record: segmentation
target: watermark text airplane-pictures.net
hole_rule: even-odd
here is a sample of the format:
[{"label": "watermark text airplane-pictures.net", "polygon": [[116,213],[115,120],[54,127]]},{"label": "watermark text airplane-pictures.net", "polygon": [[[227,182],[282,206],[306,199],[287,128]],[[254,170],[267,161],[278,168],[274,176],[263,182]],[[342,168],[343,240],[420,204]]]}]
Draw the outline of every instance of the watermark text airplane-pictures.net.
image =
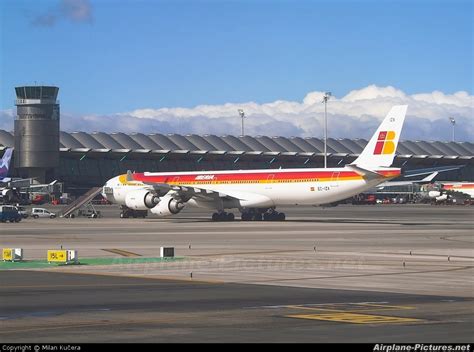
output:
[{"label": "watermark text airplane-pictures.net", "polygon": [[407,105],[399,105],[392,108],[360,155],[353,163],[337,168],[277,169],[192,172],[151,172],[122,174],[107,181],[103,188],[103,196],[111,202],[121,205],[123,210],[121,216],[126,217],[135,211],[148,210],[159,216],[168,216],[179,213],[185,206],[195,206],[215,210],[211,218],[216,221],[225,221],[234,220],[234,214],[225,210],[232,209],[239,209],[242,220],[285,220],[285,214],[276,210],[277,206],[292,205],[320,205],[339,201],[360,193],[401,175],[401,168],[391,168],[407,110]]}]

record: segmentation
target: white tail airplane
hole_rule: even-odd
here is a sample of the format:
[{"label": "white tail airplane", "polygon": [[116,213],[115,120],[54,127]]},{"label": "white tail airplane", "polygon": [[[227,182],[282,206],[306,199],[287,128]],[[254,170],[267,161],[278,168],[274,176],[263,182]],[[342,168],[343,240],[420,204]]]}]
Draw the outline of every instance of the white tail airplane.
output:
[{"label": "white tail airplane", "polygon": [[407,109],[407,105],[400,105],[392,108],[358,158],[352,163],[340,168],[276,169],[229,171],[134,173],[129,172],[110,179],[103,188],[103,196],[112,203],[120,204],[124,210],[120,217],[127,217],[137,210],[148,210],[159,216],[167,216],[179,213],[187,205],[202,207],[217,210],[212,216],[213,221],[234,220],[234,214],[225,212],[226,209],[238,209],[241,213],[241,220],[285,220],[285,214],[275,211],[276,206],[289,205],[317,205],[330,203],[345,199],[374,187],[379,184],[400,175],[401,169],[391,168]]}]

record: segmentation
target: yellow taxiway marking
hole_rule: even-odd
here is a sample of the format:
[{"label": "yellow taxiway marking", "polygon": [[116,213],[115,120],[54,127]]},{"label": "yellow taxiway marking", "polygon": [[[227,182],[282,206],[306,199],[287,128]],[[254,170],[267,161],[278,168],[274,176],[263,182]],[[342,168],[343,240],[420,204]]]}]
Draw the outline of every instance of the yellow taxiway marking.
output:
[{"label": "yellow taxiway marking", "polygon": [[415,307],[405,306],[398,306],[381,304],[363,303],[350,303],[348,304],[342,303],[340,304],[331,304],[309,305],[292,305],[286,306],[287,308],[307,310],[320,311],[327,311],[342,312],[346,311],[355,312],[376,311],[399,310],[408,310],[415,309]]},{"label": "yellow taxiway marking", "polygon": [[415,307],[405,306],[398,306],[381,304],[365,303],[352,303],[346,304],[343,303],[339,304],[325,304],[308,306],[300,305],[290,305],[285,307],[290,309],[311,311],[314,314],[297,314],[285,315],[285,317],[314,320],[330,321],[357,324],[389,324],[410,323],[421,322],[421,319],[365,314],[368,311],[406,310],[415,309]]},{"label": "yellow taxiway marking", "polygon": [[287,315],[286,317],[302,319],[317,320],[339,322],[343,323],[362,324],[390,324],[411,323],[420,322],[423,320],[412,318],[408,318],[388,316],[373,315],[363,314],[359,314],[347,312],[332,312],[334,313],[312,314],[307,314]]},{"label": "yellow taxiway marking", "polygon": [[116,254],[118,254],[125,257],[131,257],[142,256],[139,254],[123,250],[117,249],[101,249],[104,251]]}]

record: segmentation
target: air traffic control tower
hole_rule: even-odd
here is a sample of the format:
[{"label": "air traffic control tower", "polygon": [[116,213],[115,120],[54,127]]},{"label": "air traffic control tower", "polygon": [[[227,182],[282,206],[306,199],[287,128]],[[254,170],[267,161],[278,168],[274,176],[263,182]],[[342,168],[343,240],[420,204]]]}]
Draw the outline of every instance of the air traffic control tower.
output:
[{"label": "air traffic control tower", "polygon": [[60,113],[59,102],[57,99],[59,88],[52,86],[23,86],[21,87],[16,87],[16,97],[17,115],[14,124],[14,134],[15,138],[14,145],[14,165],[20,177],[29,178],[34,178],[41,183],[49,182],[54,180],[56,171],[59,165],[59,151],[60,147],[59,140]]}]

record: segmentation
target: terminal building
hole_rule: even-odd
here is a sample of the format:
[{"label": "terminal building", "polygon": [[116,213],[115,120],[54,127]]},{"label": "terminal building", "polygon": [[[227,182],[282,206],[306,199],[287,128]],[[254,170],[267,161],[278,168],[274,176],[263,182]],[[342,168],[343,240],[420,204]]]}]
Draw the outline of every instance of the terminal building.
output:
[{"label": "terminal building", "polygon": [[[190,135],[152,133],[148,134],[137,133],[65,132],[59,130],[59,103],[57,99],[58,87],[17,87],[17,114],[14,133],[0,129],[0,156],[6,147],[14,147],[14,176],[41,178],[40,182],[49,182],[56,179],[63,183],[67,192],[80,193],[92,187],[103,185],[108,179],[130,170],[138,172],[149,171],[163,172],[173,171],[263,169],[268,168],[299,168],[324,167],[324,143],[322,139],[311,137],[307,138],[295,137]],[[465,166],[458,170],[442,173],[435,179],[442,180],[474,181],[474,144],[470,142],[416,141],[401,141],[398,146],[394,166],[409,170],[442,166]],[[328,167],[342,166],[353,161],[368,143],[365,139],[335,139],[329,138],[327,142]]]}]

